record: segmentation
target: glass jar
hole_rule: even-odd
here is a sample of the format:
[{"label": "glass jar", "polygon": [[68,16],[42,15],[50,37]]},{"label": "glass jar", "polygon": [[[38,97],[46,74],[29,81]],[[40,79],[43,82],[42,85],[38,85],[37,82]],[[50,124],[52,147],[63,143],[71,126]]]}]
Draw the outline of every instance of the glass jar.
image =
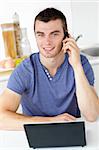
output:
[{"label": "glass jar", "polygon": [[9,57],[16,58],[17,57],[16,46],[15,35],[15,31],[14,24],[12,23],[4,23],[6,24],[1,24],[2,32],[3,39],[4,43],[5,52],[5,56],[7,57],[11,56]]},{"label": "glass jar", "polygon": [[27,32],[27,28],[21,28],[21,56],[29,56],[31,53],[31,48],[30,43],[28,39]]}]

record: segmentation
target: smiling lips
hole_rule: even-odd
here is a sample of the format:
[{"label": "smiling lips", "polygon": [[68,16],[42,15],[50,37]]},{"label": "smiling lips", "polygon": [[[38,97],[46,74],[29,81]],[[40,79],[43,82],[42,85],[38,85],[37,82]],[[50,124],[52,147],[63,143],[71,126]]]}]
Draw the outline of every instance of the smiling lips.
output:
[{"label": "smiling lips", "polygon": [[52,51],[54,48],[47,47],[42,49],[46,50],[44,51]]}]

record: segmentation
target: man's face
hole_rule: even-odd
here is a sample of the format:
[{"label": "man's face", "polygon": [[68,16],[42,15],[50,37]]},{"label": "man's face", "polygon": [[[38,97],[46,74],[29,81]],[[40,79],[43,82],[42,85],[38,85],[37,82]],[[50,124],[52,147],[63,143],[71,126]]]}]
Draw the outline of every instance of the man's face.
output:
[{"label": "man's face", "polygon": [[63,27],[62,23],[60,19],[55,19],[57,20],[52,20],[46,23],[46,22],[41,21],[37,20],[35,24],[35,34],[38,47],[41,54],[45,57],[52,58],[59,54],[61,50],[62,46],[62,42],[64,35]]}]

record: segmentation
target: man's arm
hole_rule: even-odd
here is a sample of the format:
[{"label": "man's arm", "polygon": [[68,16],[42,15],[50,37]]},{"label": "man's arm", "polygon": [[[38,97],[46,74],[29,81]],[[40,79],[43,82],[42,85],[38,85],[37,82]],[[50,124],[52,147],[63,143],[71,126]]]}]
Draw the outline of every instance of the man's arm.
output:
[{"label": "man's arm", "polygon": [[19,106],[21,97],[20,95],[8,89],[6,89],[2,94],[0,97],[0,129],[7,130],[23,130],[23,124],[28,124],[40,122],[48,122],[65,121],[70,121],[75,120],[75,117],[72,116],[66,113],[56,116],[52,117],[45,117],[33,116],[35,117],[31,116],[26,116],[22,114],[20,114],[16,112]]},{"label": "man's arm", "polygon": [[99,106],[99,102],[98,98],[94,89],[94,87],[90,86],[88,81],[83,70],[82,65],[79,65],[78,67],[74,69],[75,76],[76,86],[76,92],[78,103],[80,109],[82,114],[85,116],[86,120],[93,121],[95,121],[97,119],[98,115]]},{"label": "man's arm", "polygon": [[99,112],[99,101],[95,91],[93,87],[91,86],[90,85],[86,77],[81,63],[80,56],[80,51],[75,41],[71,36],[70,38],[66,38],[63,42],[63,47],[64,53],[67,52],[68,52],[69,56],[69,62],[73,68],[75,77],[76,87],[76,92],[78,104],[80,109],[81,113],[85,116],[86,120],[91,121],[95,121],[98,116]]}]

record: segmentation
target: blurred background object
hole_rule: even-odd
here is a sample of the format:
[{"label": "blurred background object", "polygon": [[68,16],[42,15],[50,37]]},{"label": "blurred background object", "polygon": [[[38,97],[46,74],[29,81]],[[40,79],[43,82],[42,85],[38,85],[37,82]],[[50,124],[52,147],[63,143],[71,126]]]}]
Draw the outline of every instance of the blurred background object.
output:
[{"label": "blurred background object", "polygon": [[14,68],[15,67],[15,63],[13,59],[10,57],[7,58],[2,60],[0,60],[0,69],[5,69]]},{"label": "blurred background object", "polygon": [[21,32],[20,25],[19,16],[17,12],[16,11],[12,17],[14,25],[15,33],[16,49],[17,53],[17,57],[20,57],[21,55],[21,47],[20,43],[21,39]]},{"label": "blurred background object", "polygon": [[[21,63],[21,61],[32,53],[31,50],[31,48],[29,40],[27,34],[27,28],[21,28],[20,25],[19,16],[17,12],[15,12],[12,17],[13,21],[12,23],[7,23],[1,24],[2,32],[3,39],[4,43],[5,54],[5,58],[10,57],[13,59],[15,59],[15,62],[18,62],[17,64],[19,64],[20,61]],[[18,61],[17,60],[18,58]]]},{"label": "blurred background object", "polygon": [[75,38],[76,43],[78,41],[79,39],[80,38],[84,36],[81,34],[79,35]]},{"label": "blurred background object", "polygon": [[3,41],[4,41],[5,55],[6,57],[10,57],[9,56],[13,58],[16,58],[17,55],[16,48],[15,34],[15,30],[14,25],[13,23],[4,23],[6,24],[1,24],[2,31]]},{"label": "blurred background object", "polygon": [[21,39],[20,43],[21,49],[21,57],[24,56],[28,56],[32,53],[31,50],[30,42],[29,42],[27,34],[27,28],[21,28]]}]

